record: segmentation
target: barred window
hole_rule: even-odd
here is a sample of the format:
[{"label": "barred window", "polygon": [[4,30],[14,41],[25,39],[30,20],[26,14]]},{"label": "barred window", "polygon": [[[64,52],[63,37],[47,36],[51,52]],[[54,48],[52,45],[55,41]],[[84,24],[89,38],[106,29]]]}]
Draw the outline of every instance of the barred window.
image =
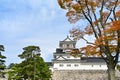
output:
[{"label": "barred window", "polygon": [[61,67],[65,66],[63,64],[59,64],[60,68]]},{"label": "barred window", "polygon": [[67,64],[67,67],[71,67],[71,64]]},{"label": "barred window", "polygon": [[78,67],[78,64],[73,65],[76,67]]}]

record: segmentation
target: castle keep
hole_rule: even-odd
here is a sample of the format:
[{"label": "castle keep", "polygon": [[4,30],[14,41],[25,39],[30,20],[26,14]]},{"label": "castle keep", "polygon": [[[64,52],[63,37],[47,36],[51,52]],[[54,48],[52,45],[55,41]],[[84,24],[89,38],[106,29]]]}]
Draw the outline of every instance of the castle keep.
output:
[{"label": "castle keep", "polygon": [[75,57],[71,56],[70,51],[73,50],[78,50],[78,48],[76,48],[76,41],[72,40],[67,36],[67,38],[62,41],[59,42],[59,48],[56,49],[56,53],[55,51],[53,55],[54,57],[53,61],[52,59],[52,64],[51,68],[52,72],[52,80],[106,80],[107,76],[107,66],[105,62],[101,57],[93,56],[86,57],[84,53],[80,53],[81,56],[79,57]]}]

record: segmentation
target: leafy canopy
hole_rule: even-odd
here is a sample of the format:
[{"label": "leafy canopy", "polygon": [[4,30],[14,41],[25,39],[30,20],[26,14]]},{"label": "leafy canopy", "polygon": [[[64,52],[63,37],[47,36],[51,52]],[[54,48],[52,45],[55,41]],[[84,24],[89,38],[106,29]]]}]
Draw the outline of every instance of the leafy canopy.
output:
[{"label": "leafy canopy", "polygon": [[[102,56],[108,64],[110,60],[114,66],[115,67],[118,61],[118,59],[120,51],[120,0],[58,0],[60,7],[66,10],[67,10],[66,16],[68,17],[68,21],[71,23],[76,23],[77,21],[84,20],[86,24],[85,23],[84,29],[80,27],[81,28],[73,28],[70,32],[71,36],[76,40],[82,39],[84,40],[89,44],[85,47],[80,48],[80,52],[82,52],[86,53],[87,56],[92,55],[90,54],[95,55]],[[85,36],[88,35],[94,35],[95,39],[95,41],[94,42],[90,42]]]},{"label": "leafy canopy", "polygon": [[9,72],[9,80],[14,79],[18,79],[16,80],[22,79],[22,78],[26,80],[26,79],[30,79],[35,80],[33,79],[37,80],[41,79],[42,80],[49,80],[49,79],[51,76],[51,74],[48,66],[44,61],[42,57],[40,57],[40,48],[37,46],[26,46],[28,47],[24,47],[23,50],[22,54],[18,55],[22,60],[23,58],[23,61],[22,62],[18,64],[11,64],[10,66],[12,65],[11,70]]},{"label": "leafy canopy", "polygon": [[[79,51],[85,53],[87,56],[92,55],[97,55],[102,57],[105,61],[107,65],[108,69],[108,75],[109,80],[115,80],[115,69],[116,65],[118,62],[118,60],[120,52],[120,0],[58,0],[58,2],[61,8],[66,10],[67,11],[66,16],[68,17],[68,21],[71,23],[75,23],[79,21],[80,24],[81,20],[85,22],[85,26],[84,27],[82,26],[79,28],[73,28],[70,32],[71,36],[76,40],[83,39],[87,43],[89,44],[84,47],[80,48],[80,50]],[[94,42],[90,42],[85,36],[87,35],[90,36],[94,36],[95,39]],[[78,51],[76,54],[75,52],[74,54],[78,55]]]}]

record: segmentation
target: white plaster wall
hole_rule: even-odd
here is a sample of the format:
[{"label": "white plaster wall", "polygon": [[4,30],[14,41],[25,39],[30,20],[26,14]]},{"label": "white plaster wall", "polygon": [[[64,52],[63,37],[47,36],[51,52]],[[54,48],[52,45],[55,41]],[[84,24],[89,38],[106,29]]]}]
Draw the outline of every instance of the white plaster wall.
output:
[{"label": "white plaster wall", "polygon": [[[105,64],[99,65],[100,64],[94,65],[85,65],[77,63],[55,63],[53,66],[53,69],[58,70],[107,70],[107,66]],[[61,64],[64,66],[60,66],[60,64]],[[69,64],[72,66],[67,66]],[[77,66],[74,65],[79,65]]]},{"label": "white plaster wall", "polygon": [[[71,56],[67,55],[69,56],[62,56],[66,59],[79,59],[80,61],[80,57],[75,57]],[[58,58],[60,56],[57,56],[55,57],[59,59],[57,60],[64,60],[62,57]]]},{"label": "white plaster wall", "polygon": [[70,57],[64,56],[68,59],[80,59],[80,57],[78,57],[68,56]]}]

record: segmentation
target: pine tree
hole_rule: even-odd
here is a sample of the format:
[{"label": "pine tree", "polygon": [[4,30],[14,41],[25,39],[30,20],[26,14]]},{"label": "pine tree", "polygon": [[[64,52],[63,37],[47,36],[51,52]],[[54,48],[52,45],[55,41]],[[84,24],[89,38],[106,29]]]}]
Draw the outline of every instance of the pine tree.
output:
[{"label": "pine tree", "polygon": [[5,59],[6,57],[4,55],[3,56],[1,52],[4,51],[4,46],[2,45],[0,45],[0,77],[4,77],[5,71],[4,71],[6,66],[5,65]]},{"label": "pine tree", "polygon": [[24,60],[20,63],[15,65],[11,68],[13,70],[9,71],[9,80],[14,79],[21,80],[19,79],[23,79],[27,80],[25,79],[32,80],[40,80],[38,79],[45,80],[49,80],[51,76],[51,74],[49,68],[45,62],[44,61],[42,57],[40,57],[40,48],[37,46],[29,46],[22,49],[24,50],[22,54],[18,55],[21,59],[22,59]]}]

